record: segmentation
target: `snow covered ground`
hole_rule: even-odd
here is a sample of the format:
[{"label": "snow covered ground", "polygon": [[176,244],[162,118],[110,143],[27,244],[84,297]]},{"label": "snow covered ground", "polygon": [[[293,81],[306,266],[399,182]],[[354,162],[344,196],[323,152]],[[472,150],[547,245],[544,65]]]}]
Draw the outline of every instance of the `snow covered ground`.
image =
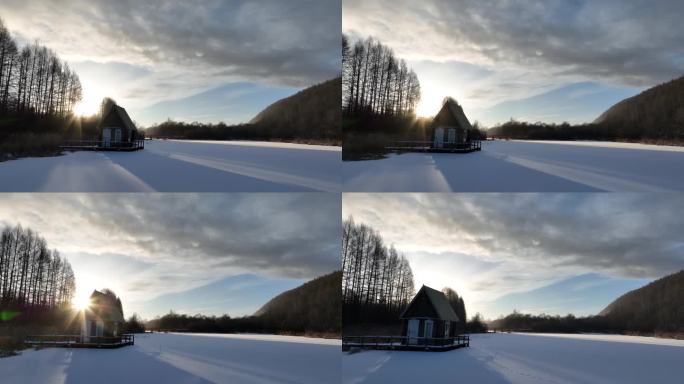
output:
[{"label": "snow covered ground", "polygon": [[340,382],[341,341],[297,337],[249,335],[159,334],[136,335],[136,346],[110,350],[48,348],[39,351],[25,350],[18,356],[0,359],[0,383],[83,384],[98,383],[102,384],[199,383],[243,383],[248,384],[293,383],[331,383]]},{"label": "snow covered ground", "polygon": [[569,383],[613,383],[617,384],[642,383],[680,383],[684,374],[684,341],[638,337],[594,335],[488,334],[471,336],[471,347],[442,353],[385,351],[368,351],[352,354],[345,354],[342,359],[343,383],[351,384],[364,383],[427,382],[436,384],[443,383],[509,383],[514,384]]},{"label": "snow covered ground", "polygon": [[7,192],[240,192],[277,192],[310,191],[340,192],[341,188],[341,147],[334,147],[278,143],[250,142],[230,142],[154,140],[146,142],[145,150],[134,152],[73,152],[59,157],[26,158],[0,163],[0,191]]},{"label": "snow covered ground", "polygon": [[594,191],[637,192],[655,192],[684,191],[684,148],[680,147],[598,142],[566,142],[495,141],[483,143],[483,151],[469,154],[436,154],[408,153],[400,155],[391,155],[386,159],[366,161],[345,162],[342,168],[344,191],[355,192],[567,192]]}]

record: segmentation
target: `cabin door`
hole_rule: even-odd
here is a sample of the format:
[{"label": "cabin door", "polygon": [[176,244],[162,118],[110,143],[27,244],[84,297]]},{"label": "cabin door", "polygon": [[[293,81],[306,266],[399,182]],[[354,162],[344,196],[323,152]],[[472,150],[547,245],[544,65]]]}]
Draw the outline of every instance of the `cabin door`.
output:
[{"label": "cabin door", "polygon": [[425,332],[426,344],[431,344],[433,343],[429,340],[426,339],[430,339],[434,337],[433,330],[433,321],[431,320],[426,320],[425,323]]},{"label": "cabin door", "polygon": [[434,147],[437,148],[443,148],[444,146],[444,129],[442,128],[437,128],[435,129],[434,140]]},{"label": "cabin door", "polygon": [[414,345],[418,343],[419,330],[420,320],[416,319],[410,319],[408,322],[407,334],[408,340],[408,344],[410,345]]},{"label": "cabin door", "polygon": [[454,128],[449,128],[448,131],[448,141],[446,141],[450,144],[452,144],[456,143],[456,129]]},{"label": "cabin door", "polygon": [[102,132],[102,146],[105,147],[109,147],[111,143],[111,129],[109,128],[104,128]]},{"label": "cabin door", "polygon": [[114,130],[115,135],[114,140],[115,143],[120,143],[122,140],[122,133],[120,128],[118,128]]}]

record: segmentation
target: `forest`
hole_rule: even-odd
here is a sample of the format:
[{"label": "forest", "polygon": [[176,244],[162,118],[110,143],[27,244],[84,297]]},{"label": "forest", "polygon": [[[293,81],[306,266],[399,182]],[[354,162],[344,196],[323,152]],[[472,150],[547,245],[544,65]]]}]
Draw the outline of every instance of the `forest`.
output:
[{"label": "forest", "polygon": [[364,40],[351,41],[349,37],[343,34],[342,39],[342,96],[343,160],[360,160],[382,157],[386,152],[385,148],[389,142],[401,140],[424,140],[429,120],[416,118],[415,109],[421,97],[421,91],[419,79],[413,70],[409,68],[404,60],[396,57],[392,49],[371,37]]},{"label": "forest", "polygon": [[226,314],[219,316],[212,316],[179,314],[172,311],[167,314],[149,321],[145,324],[147,329],[158,331],[173,331],[219,333],[259,333],[304,335],[322,337],[339,337],[341,332],[341,301],[340,292],[341,272],[338,271],[312,280],[301,286],[278,295],[267,303],[253,315],[241,317],[231,317]]},{"label": "forest", "polygon": [[30,317],[33,312],[43,311],[65,306],[71,302],[75,288],[75,277],[70,264],[67,260],[61,257],[58,251],[48,249],[46,241],[31,229],[25,229],[18,225],[3,228],[0,237],[0,307],[5,308],[18,309],[24,312],[24,317]]},{"label": "forest", "polygon": [[22,47],[15,41],[0,18],[0,162],[8,157],[14,157],[29,154],[43,154],[55,152],[64,135],[64,131],[75,123],[73,116],[73,108],[82,98],[82,88],[78,75],[50,49],[36,42]]},{"label": "forest", "polygon": [[371,37],[353,42],[343,33],[342,40],[342,63],[343,71],[342,94],[342,108],[346,116],[371,115],[397,115],[401,116],[412,115],[420,98],[420,84],[414,71],[408,67],[405,61],[396,57],[392,49]]},{"label": "forest", "polygon": [[343,222],[342,245],[342,264],[343,276],[342,281],[343,323],[346,325],[359,322],[382,322],[396,320],[401,312],[414,296],[415,292],[412,270],[407,259],[392,246],[387,246],[379,233],[368,225],[355,223],[354,219],[350,217]]}]

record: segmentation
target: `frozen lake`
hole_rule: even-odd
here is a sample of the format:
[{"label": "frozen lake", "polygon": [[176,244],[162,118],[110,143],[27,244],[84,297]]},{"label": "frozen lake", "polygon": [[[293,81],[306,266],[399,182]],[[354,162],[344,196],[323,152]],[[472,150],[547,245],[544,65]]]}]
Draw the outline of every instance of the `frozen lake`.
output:
[{"label": "frozen lake", "polygon": [[343,355],[343,384],[412,382],[419,383],[485,383],[534,384],[557,383],[561,384],[600,383],[628,384],[633,383],[669,383],[680,382],[684,371],[684,340],[675,340],[622,336],[514,334],[471,335],[471,347],[442,353],[391,351],[368,351]]},{"label": "frozen lake", "polygon": [[684,191],[684,147],[661,146],[637,144],[593,142],[562,142],[492,141],[483,143],[483,151],[467,154],[440,154],[408,153],[379,160],[346,162],[342,166],[344,192],[588,192],[603,191],[626,192],[659,192]]},{"label": "frozen lake", "polygon": [[96,383],[109,384],[192,383],[235,383],[258,384],[285,383],[334,383],[340,381],[341,341],[284,336],[242,335],[174,334],[136,335],[136,345],[113,350],[49,348],[38,351],[25,350],[18,356],[0,359],[0,375],[3,383],[87,384]]},{"label": "frozen lake", "polygon": [[341,147],[259,142],[227,142],[154,140],[146,142],[145,150],[134,152],[89,152],[85,151],[68,153],[63,156],[38,158],[26,158],[0,163],[0,191],[5,192],[245,192],[279,192],[312,191],[339,192],[341,188]]}]

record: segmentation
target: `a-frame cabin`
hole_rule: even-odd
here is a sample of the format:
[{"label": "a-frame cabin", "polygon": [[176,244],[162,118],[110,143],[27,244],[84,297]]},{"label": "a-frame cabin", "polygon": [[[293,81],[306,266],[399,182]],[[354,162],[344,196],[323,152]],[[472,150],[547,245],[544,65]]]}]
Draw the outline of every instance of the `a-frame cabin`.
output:
[{"label": "a-frame cabin", "polygon": [[403,322],[403,332],[407,339],[407,344],[411,345],[424,344],[434,344],[431,339],[441,339],[457,336],[459,318],[454,311],[444,293],[423,285],[407,307],[399,317]]}]

